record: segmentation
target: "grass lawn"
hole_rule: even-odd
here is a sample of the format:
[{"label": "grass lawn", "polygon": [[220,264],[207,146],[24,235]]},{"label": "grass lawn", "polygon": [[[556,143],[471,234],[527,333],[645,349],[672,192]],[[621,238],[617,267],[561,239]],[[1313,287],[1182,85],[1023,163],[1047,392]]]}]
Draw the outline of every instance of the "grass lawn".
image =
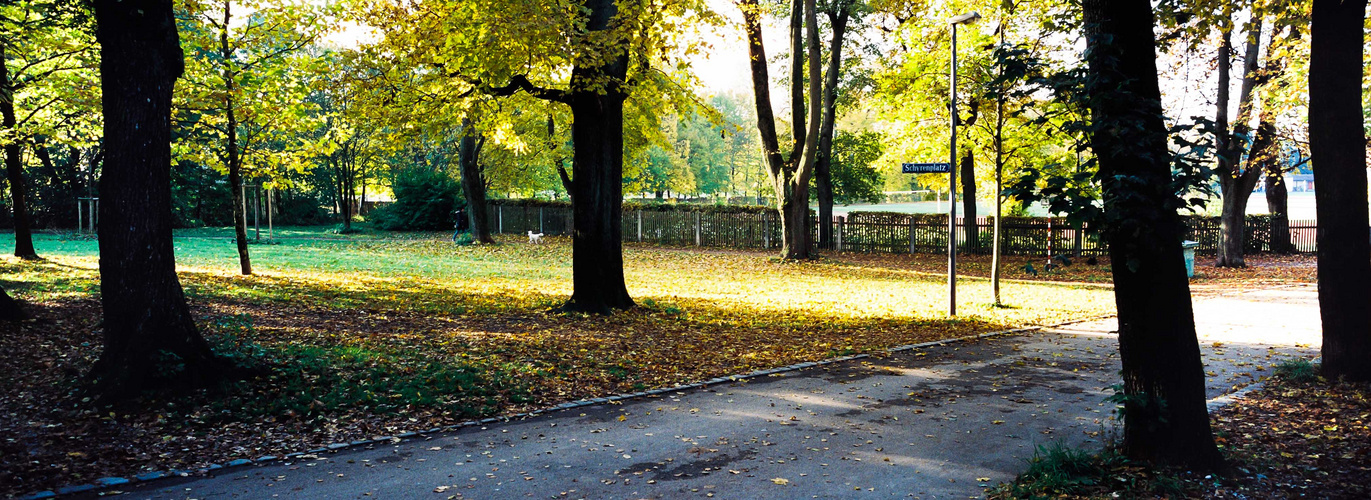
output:
[{"label": "grass lawn", "polygon": [[[794,363],[1024,325],[1049,323],[1113,313],[1113,296],[1107,284],[1009,281],[1001,288],[1007,307],[992,308],[989,281],[971,276],[958,284],[959,318],[947,319],[945,277],[926,270],[942,260],[937,256],[880,256],[844,254],[806,263],[779,263],[772,253],[630,246],[624,251],[629,291],[642,307],[608,317],[551,313],[571,293],[571,247],[564,237],[536,246],[508,236],[495,246],[454,246],[440,233],[392,237],[369,231],[340,237],[318,228],[281,228],[274,243],[251,246],[255,276],[238,276],[235,246],[214,228],[179,232],[175,242],[181,279],[203,331],[220,352],[271,374],[210,391],[148,401],[112,412],[83,405],[80,379],[100,350],[96,241],[41,233],[34,241],[45,262],[0,261],[0,281],[39,318],[33,323],[0,325],[1,369],[14,378],[0,393],[0,493],[20,494],[99,478],[301,451],[327,444],[452,424],[476,417],[517,413],[566,401],[666,386]],[[1107,277],[1107,265],[1081,266],[1085,274]],[[12,254],[12,236],[0,234],[0,254]]]}]

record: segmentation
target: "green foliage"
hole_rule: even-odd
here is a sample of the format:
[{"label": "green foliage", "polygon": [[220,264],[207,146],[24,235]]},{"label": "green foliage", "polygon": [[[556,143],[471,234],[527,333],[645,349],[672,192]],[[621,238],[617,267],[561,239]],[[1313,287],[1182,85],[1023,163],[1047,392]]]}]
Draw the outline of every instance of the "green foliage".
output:
[{"label": "green foliage", "polygon": [[460,188],[459,183],[442,172],[419,168],[412,168],[398,172],[392,187],[397,201],[370,213],[377,227],[388,231],[409,230],[438,230],[451,229],[454,225],[454,211],[459,208]]},{"label": "green foliage", "polygon": [[175,227],[182,228],[205,226],[224,226],[232,224],[232,197],[223,174],[190,161],[177,161],[172,165],[172,209]]},{"label": "green foliage", "polygon": [[475,238],[469,231],[456,234],[453,238],[453,243],[459,246],[469,246],[477,243]]},{"label": "green foliage", "polygon": [[884,182],[881,172],[875,167],[875,162],[885,153],[881,135],[873,132],[864,132],[854,133],[846,131],[839,131],[834,138],[830,171],[833,184],[833,191],[834,202],[839,204],[866,203],[880,203],[884,197],[882,193]]},{"label": "green foliage", "polygon": [[1029,469],[1017,477],[1013,483],[999,485],[987,493],[987,498],[995,499],[1080,498],[1119,498],[1177,497],[1184,494],[1183,483],[1169,471],[1154,471],[1150,474],[1144,473],[1144,469],[1131,462],[1112,446],[1097,453],[1062,446],[1059,442],[1050,446],[1038,446],[1033,457],[1029,461]]},{"label": "green foliage", "polygon": [[1274,368],[1274,373],[1277,377],[1287,381],[1298,383],[1309,383],[1317,381],[1319,377],[1319,367],[1307,360],[1303,359],[1293,359],[1282,362]]}]

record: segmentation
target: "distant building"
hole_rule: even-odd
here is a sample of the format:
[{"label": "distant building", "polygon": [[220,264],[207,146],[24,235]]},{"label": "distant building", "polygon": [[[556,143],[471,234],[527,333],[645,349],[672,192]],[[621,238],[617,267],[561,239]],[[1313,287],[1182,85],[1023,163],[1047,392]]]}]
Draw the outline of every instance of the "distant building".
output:
[{"label": "distant building", "polygon": [[1313,174],[1286,174],[1283,176],[1288,192],[1315,192],[1314,179]]}]

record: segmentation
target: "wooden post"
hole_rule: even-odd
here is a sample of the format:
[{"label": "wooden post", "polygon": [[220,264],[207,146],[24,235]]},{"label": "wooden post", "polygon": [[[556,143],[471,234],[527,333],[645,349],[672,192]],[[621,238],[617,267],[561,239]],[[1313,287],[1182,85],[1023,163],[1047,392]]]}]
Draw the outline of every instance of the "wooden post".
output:
[{"label": "wooden post", "polygon": [[539,234],[545,234],[544,225],[544,208],[539,206]]},{"label": "wooden post", "polygon": [[909,223],[909,252],[912,254],[916,252],[916,219],[914,216],[910,216]]},{"label": "wooden post", "polygon": [[503,235],[503,209],[504,207],[502,203],[501,205],[497,205],[497,232]]},{"label": "wooden post", "polygon": [[268,225],[269,232],[268,239],[274,239],[274,231],[272,209],[272,201],[274,189],[269,189],[267,192],[267,196],[266,201],[267,205]]},{"label": "wooden post", "polygon": [[84,231],[83,214],[82,199],[78,197],[77,207],[78,209],[78,222],[77,233],[80,233]]},{"label": "wooden post", "polygon": [[260,213],[262,205],[261,195],[262,189],[260,181],[259,184],[254,191],[253,219],[254,231],[254,238],[256,241],[260,241]]},{"label": "wooden post", "polygon": [[843,251],[843,234],[845,223],[845,217],[841,216],[836,218],[836,230],[834,235],[835,245],[835,251],[839,252]]},{"label": "wooden post", "polygon": [[763,249],[770,249],[770,226],[769,222],[770,220],[767,213],[764,212],[759,214],[762,220],[763,232]]},{"label": "wooden post", "polygon": [[702,212],[695,212],[694,215],[695,243],[697,247],[702,245]]},{"label": "wooden post", "polygon": [[643,212],[641,209],[637,211],[637,240],[640,244],[643,240]]}]

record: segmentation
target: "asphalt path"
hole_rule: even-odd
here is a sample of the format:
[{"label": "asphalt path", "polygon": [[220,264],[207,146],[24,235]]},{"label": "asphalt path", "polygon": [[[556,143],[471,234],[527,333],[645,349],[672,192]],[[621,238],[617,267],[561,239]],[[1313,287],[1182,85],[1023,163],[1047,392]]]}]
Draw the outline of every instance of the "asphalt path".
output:
[{"label": "asphalt path", "polygon": [[[1098,446],[1118,429],[1112,405],[1104,401],[1119,371],[1114,321],[1102,320],[1056,329],[992,337],[805,369],[609,405],[583,407],[530,418],[275,462],[224,469],[203,477],[166,479],[116,488],[129,498],[183,499],[314,498],[554,499],[725,498],[973,498],[1024,470],[1038,446]],[[1317,356],[1320,336],[1316,292],[1310,285],[1196,299],[1195,306],[1210,398],[1218,398],[1270,374],[1273,366],[1288,358]]]}]

